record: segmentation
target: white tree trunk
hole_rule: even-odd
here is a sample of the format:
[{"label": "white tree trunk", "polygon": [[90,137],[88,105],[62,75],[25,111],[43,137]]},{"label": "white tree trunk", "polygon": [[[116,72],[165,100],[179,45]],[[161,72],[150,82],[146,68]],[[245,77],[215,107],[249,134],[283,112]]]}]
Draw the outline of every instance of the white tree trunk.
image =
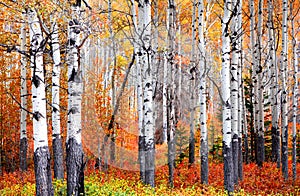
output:
[{"label": "white tree trunk", "polygon": [[[27,170],[27,151],[28,147],[27,128],[27,110],[27,93],[28,95],[27,88],[27,84],[26,86],[27,80],[27,63],[26,56],[22,54],[21,55],[21,90],[20,94],[21,98],[21,102],[20,131],[20,168],[23,172]],[[21,43],[21,48],[20,46],[21,51],[25,51],[26,49],[26,20],[27,15],[24,10],[23,16],[24,22],[22,23],[20,35]]]},{"label": "white tree trunk", "polygon": [[[112,51],[110,57],[110,58],[112,62],[113,66],[111,78],[111,90],[112,108],[113,111],[116,106],[116,90],[117,90],[115,78],[116,74],[116,66],[117,64],[116,59],[116,46],[114,33],[112,23],[113,25],[112,18],[112,4],[111,0],[108,0],[108,15],[109,31],[111,46],[110,44],[111,50]],[[110,161],[113,163],[115,160],[115,145],[116,129],[113,122],[112,127],[108,128],[113,130],[111,130],[111,131],[109,143],[110,143]],[[114,118],[115,118],[115,116],[111,117]]]},{"label": "white tree trunk", "polygon": [[52,73],[52,140],[54,163],[54,177],[58,179],[63,179],[64,177],[63,160],[63,151],[61,134],[60,119],[60,93],[59,95],[60,89],[60,69],[61,64],[60,53],[58,33],[58,28],[55,18],[53,22],[52,20],[52,31],[51,40],[53,60],[54,63]]},{"label": "white tree trunk", "polygon": [[[242,140],[243,134],[247,135],[247,131],[244,131],[243,128],[248,129],[245,127],[243,127],[245,119],[243,114],[244,112],[244,106],[243,97],[244,99],[243,92],[243,82],[242,73],[244,61],[243,54],[243,30],[242,23],[243,25],[242,12],[242,6],[243,0],[240,0],[237,9],[237,39],[237,45],[236,45],[238,53],[238,68],[237,72],[238,82],[238,130],[238,174],[239,180],[243,180],[243,157]],[[245,136],[245,140],[248,140],[247,136]]]},{"label": "white tree trunk", "polygon": [[190,103],[190,123],[189,148],[189,164],[193,164],[195,161],[195,91],[194,93],[195,88],[196,72],[196,63],[197,57],[195,47],[196,49],[196,0],[193,0],[192,22],[192,42],[191,59],[190,74],[191,74],[189,82]]},{"label": "white tree trunk", "polygon": [[168,142],[168,157],[169,177],[169,183],[170,187],[174,187],[174,175],[175,147],[175,136],[177,121],[177,94],[176,90],[177,71],[175,63],[175,17],[176,13],[175,4],[174,0],[169,0],[168,3],[168,22],[169,20],[168,27],[168,56],[167,54],[169,72],[170,82],[169,95],[168,93],[169,99],[169,115],[170,113],[169,119]]},{"label": "white tree trunk", "polygon": [[255,73],[253,74],[257,74],[257,85],[254,87],[257,88],[257,94],[253,95],[258,98],[257,99],[257,106],[256,110],[257,118],[257,162],[258,166],[262,167],[265,158],[264,135],[264,97],[263,99],[264,94],[263,75],[262,68],[263,70],[262,59],[262,46],[262,42],[263,14],[263,0],[259,0],[258,12],[257,37],[257,43],[258,47],[256,51],[257,53],[257,63],[255,69]]},{"label": "white tree trunk", "polygon": [[204,31],[205,27],[204,22],[204,4],[203,0],[199,0],[198,3],[198,33],[199,45],[198,43],[199,51],[199,55],[200,87],[199,97],[200,99],[200,123],[201,137],[200,141],[201,145],[200,151],[201,163],[201,182],[205,184],[209,183],[208,182],[208,143],[207,134],[208,136],[207,129],[207,121],[206,100],[206,53],[205,44]]},{"label": "white tree trunk", "polygon": [[[132,4],[131,10],[133,18],[134,36],[134,51],[136,56],[135,61],[137,80],[136,79],[137,99],[138,120],[139,140],[139,153],[138,157],[140,166],[140,177],[141,181],[145,183],[145,154],[144,150],[145,142],[144,124],[143,117],[144,119],[143,108],[143,88],[142,71],[140,61],[140,57],[138,54],[139,50],[139,46],[142,42],[139,39],[139,38],[141,31],[142,27],[141,23],[137,24],[137,18],[136,9],[135,5],[134,0],[131,0],[131,6]],[[139,15],[139,19],[143,16]]]},{"label": "white tree trunk", "polygon": [[232,143],[231,120],[231,112],[230,89],[230,55],[231,51],[230,44],[230,36],[228,27],[229,27],[232,3],[232,0],[226,0],[224,6],[224,15],[222,19],[222,69],[221,74],[222,84],[221,88],[223,105],[222,111],[223,133],[223,146],[224,168],[224,184],[225,190],[230,193],[234,191],[233,173],[232,150]]},{"label": "white tree trunk", "polygon": [[287,70],[288,64],[287,55],[288,50],[287,46],[288,40],[288,34],[287,30],[288,26],[287,20],[288,14],[288,2],[287,0],[283,0],[283,5],[282,10],[283,8],[282,27],[282,41],[281,62],[281,75],[282,79],[281,84],[282,89],[281,90],[281,129],[282,139],[281,144],[282,152],[281,150],[282,156],[282,173],[285,180],[289,179],[288,178],[288,119],[287,86]]},{"label": "white tree trunk", "polygon": [[[234,182],[236,185],[238,182],[238,133],[239,135],[238,124],[239,121],[238,116],[238,102],[239,104],[238,90],[239,86],[238,81],[238,70],[239,58],[240,52],[238,44],[239,33],[238,16],[237,9],[232,12],[233,16],[231,26],[231,33],[232,31],[231,40],[232,49],[231,70],[231,112],[232,120],[231,118],[232,140],[232,154],[233,158]],[[239,1],[235,0],[233,0],[233,7],[237,7],[239,3]]]},{"label": "white tree trunk", "polygon": [[143,101],[144,114],[143,118],[144,126],[144,142],[145,164],[145,183],[153,187],[155,186],[154,177],[155,179],[155,145],[154,136],[153,100],[152,75],[151,49],[151,4],[150,0],[139,0],[139,28],[140,26],[139,32],[141,33],[140,38],[141,43],[139,51],[140,57],[140,62],[143,67],[142,77],[143,77]]},{"label": "white tree trunk", "polygon": [[36,195],[53,195],[52,180],[51,176],[50,163],[50,155],[48,145],[47,129],[46,110],[45,82],[44,76],[43,55],[43,37],[39,21],[37,15],[36,11],[32,10],[28,10],[28,20],[30,32],[31,59],[32,77],[32,97],[33,119],[33,127],[34,149],[34,163],[35,167],[36,187]]},{"label": "white tree trunk", "polygon": [[83,86],[82,77],[82,69],[79,63],[79,50],[81,26],[80,21],[80,9],[79,5],[75,5],[72,9],[72,18],[69,22],[68,31],[67,62],[68,68],[68,120],[67,129],[66,150],[67,158],[66,156],[67,168],[67,191],[68,195],[78,195],[84,192],[83,181],[83,152],[81,138],[82,125],[81,122],[81,107]]},{"label": "white tree trunk", "polygon": [[268,0],[268,19],[267,23],[268,31],[268,47],[269,53],[268,66],[271,72],[271,76],[270,80],[271,86],[271,90],[270,94],[271,100],[272,122],[272,126],[271,130],[272,134],[272,161],[277,163],[277,168],[280,168],[280,139],[279,118],[278,96],[278,77],[277,60],[275,48],[276,46],[275,41],[275,37],[273,19],[273,5],[271,0]]},{"label": "white tree trunk", "polygon": [[253,126],[251,132],[257,133],[258,119],[256,112],[257,110],[257,102],[258,104],[257,97],[258,92],[257,83],[257,74],[255,73],[257,65],[257,49],[255,38],[255,23],[256,25],[255,18],[255,7],[254,0],[250,0],[249,6],[250,6],[250,31],[251,51],[252,60],[251,64],[252,70],[252,76],[251,74],[253,86],[251,93],[252,94],[251,101],[253,104]]},{"label": "white tree trunk", "polygon": [[163,52],[163,98],[162,96],[163,102],[163,143],[167,143],[167,139],[168,125],[168,104],[167,106],[168,100],[167,90],[168,86],[168,69],[167,56],[166,52]]},{"label": "white tree trunk", "polygon": [[[295,32],[294,21],[293,17],[291,20],[292,32],[292,48],[293,54],[292,52],[293,57],[292,60],[294,71],[293,76],[294,82],[292,96],[292,100],[293,104],[292,109],[293,113],[292,118],[293,123],[292,124],[292,166],[293,180],[295,183],[295,181],[297,177],[297,153],[296,149],[297,137],[297,121],[298,103],[298,99],[297,97],[299,96],[298,91],[298,63],[298,55],[300,55],[300,43],[299,45]],[[290,6],[291,13],[292,13],[294,5],[293,1],[291,1]],[[297,47],[298,44],[298,49]]]}]

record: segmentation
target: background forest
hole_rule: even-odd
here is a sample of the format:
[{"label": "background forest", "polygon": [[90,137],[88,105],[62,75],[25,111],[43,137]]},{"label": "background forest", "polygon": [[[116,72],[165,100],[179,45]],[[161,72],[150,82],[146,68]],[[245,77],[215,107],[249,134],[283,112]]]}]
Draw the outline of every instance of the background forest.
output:
[{"label": "background forest", "polygon": [[294,0],[131,0],[113,0],[27,1],[1,0],[0,6],[0,195],[225,195],[229,194],[246,195],[300,194],[300,181],[297,175],[300,150],[299,74],[300,42],[300,0]]}]

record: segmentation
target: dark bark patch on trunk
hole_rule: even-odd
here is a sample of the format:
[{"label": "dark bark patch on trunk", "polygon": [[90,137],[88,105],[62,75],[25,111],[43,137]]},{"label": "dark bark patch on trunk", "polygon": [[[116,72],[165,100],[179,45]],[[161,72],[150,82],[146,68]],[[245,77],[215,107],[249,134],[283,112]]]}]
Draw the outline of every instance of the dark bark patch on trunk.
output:
[{"label": "dark bark patch on trunk", "polygon": [[28,143],[28,139],[25,137],[24,139],[23,137],[20,141],[20,167],[21,171],[27,171],[27,155]]},{"label": "dark bark patch on trunk", "polygon": [[289,179],[288,178],[288,128],[289,127],[285,126],[283,131],[282,132],[282,146],[281,144],[282,150],[282,157],[281,155],[282,159],[282,173],[285,180]]},{"label": "dark bark patch on trunk", "polygon": [[189,144],[189,163],[190,165],[194,163],[195,161],[195,157],[194,159],[195,155],[195,141],[194,134],[192,134],[190,135]]},{"label": "dark bark patch on trunk", "polygon": [[238,136],[239,135],[235,134],[233,136],[232,146],[232,150],[233,164],[233,168],[234,174],[233,172],[234,178],[234,183],[237,184],[238,184],[238,157],[239,149]]},{"label": "dark bark patch on trunk", "polygon": [[230,196],[233,193],[234,189],[233,171],[232,153],[232,148],[227,148],[225,142],[223,142],[223,149],[224,167],[224,185],[225,189],[228,193]]},{"label": "dark bark patch on trunk", "polygon": [[[168,137],[168,160],[169,176],[169,185],[170,187],[174,187],[174,173],[175,157],[175,141],[173,138],[171,141],[169,135]],[[174,136],[173,137],[174,139]]]},{"label": "dark bark patch on trunk", "polygon": [[257,164],[260,168],[264,166],[263,165],[265,154],[264,139],[263,135],[257,135],[257,143],[256,141],[257,145]]},{"label": "dark bark patch on trunk", "polygon": [[277,163],[279,162],[279,165],[276,166],[279,168],[280,168],[280,162],[279,160],[278,162],[278,158],[280,161],[280,144],[279,141],[280,143],[278,132],[279,132],[277,128],[273,126],[272,126],[271,130],[272,136],[272,161]]},{"label": "dark bark patch on trunk", "polygon": [[201,155],[201,183],[206,184],[208,184],[208,147],[206,141],[202,140],[201,141],[201,152],[202,150]]},{"label": "dark bark patch on trunk", "polygon": [[76,140],[74,138],[70,138],[72,139],[69,139],[66,145],[66,151],[67,157],[66,155],[67,169],[67,195],[72,195],[76,196],[80,195],[84,195],[84,166],[83,159],[84,155],[83,153],[82,144],[77,144]]},{"label": "dark bark patch on trunk", "polygon": [[151,187],[155,187],[155,150],[154,148],[150,149],[148,148],[145,152],[145,183],[151,186]]},{"label": "dark bark patch on trunk", "polygon": [[64,179],[64,169],[63,164],[64,166],[63,159],[63,154],[62,141],[62,137],[61,139],[60,135],[57,134],[52,136],[54,137],[53,141],[53,149],[54,167],[54,178],[59,179]]},{"label": "dark bark patch on trunk", "polygon": [[238,176],[240,181],[243,181],[243,157],[242,142],[242,138],[238,138],[238,143],[239,147],[238,152]]},{"label": "dark bark patch on trunk", "polygon": [[145,156],[144,152],[145,152],[144,148],[145,144],[145,137],[143,136],[139,136],[139,141],[138,145],[139,151],[138,157],[140,165],[140,178],[143,183],[145,183]]},{"label": "dark bark patch on trunk", "polygon": [[48,146],[43,146],[45,147],[40,147],[35,150],[34,155],[35,176],[36,182],[36,195],[39,196],[51,196],[54,194],[52,184],[52,180],[50,164],[50,155]]}]

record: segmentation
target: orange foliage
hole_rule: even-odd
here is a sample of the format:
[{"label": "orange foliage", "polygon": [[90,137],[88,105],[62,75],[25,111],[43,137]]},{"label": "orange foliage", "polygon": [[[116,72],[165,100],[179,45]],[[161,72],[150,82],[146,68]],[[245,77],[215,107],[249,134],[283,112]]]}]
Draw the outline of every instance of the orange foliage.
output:
[{"label": "orange foliage", "polygon": [[[263,168],[259,168],[253,163],[244,165],[244,180],[234,189],[238,190],[243,189],[246,194],[257,195],[267,195],[271,194],[294,195],[299,193],[297,189],[300,185],[300,178],[297,178],[293,184],[292,179],[285,181],[283,180],[280,170],[276,168],[276,164],[272,163],[265,163]],[[197,193],[206,192],[207,186],[200,184],[200,167],[198,164],[188,167],[188,161],[186,160],[176,166],[174,178],[175,191],[184,188],[189,188],[193,187]],[[110,167],[107,173],[103,173],[98,170],[94,170],[94,160],[88,162],[85,174],[88,176],[92,174],[98,174],[102,183],[111,179],[125,179],[134,182],[139,182],[139,171],[130,171],[118,169],[119,168]],[[17,184],[21,185],[25,185],[27,182],[34,183],[33,170],[28,170],[30,171],[21,173],[22,172],[5,173],[0,178],[0,189],[7,187],[11,187]],[[209,163],[209,185],[219,190],[223,190],[223,164],[217,163]],[[168,183],[168,165],[163,165],[165,166],[158,167],[156,171],[156,186],[164,185]],[[289,176],[291,176],[291,169],[289,170]],[[289,168],[291,168],[291,161],[289,163]],[[300,168],[298,164],[298,171]]]}]

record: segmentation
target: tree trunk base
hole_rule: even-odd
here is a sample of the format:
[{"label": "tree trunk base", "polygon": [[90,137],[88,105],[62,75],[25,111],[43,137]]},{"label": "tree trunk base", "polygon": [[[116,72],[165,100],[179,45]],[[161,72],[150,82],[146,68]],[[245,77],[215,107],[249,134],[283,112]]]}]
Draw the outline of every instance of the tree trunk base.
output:
[{"label": "tree trunk base", "polygon": [[36,188],[36,195],[39,196],[51,196],[54,194],[52,184],[52,180],[50,164],[50,155],[48,146],[44,146],[44,147],[37,148],[34,153],[34,164],[35,168]]},{"label": "tree trunk base", "polygon": [[54,135],[53,144],[52,143],[53,147],[54,167],[54,178],[59,179],[64,179],[64,172],[63,153],[62,142],[62,138],[58,135]]},{"label": "tree trunk base", "polygon": [[233,193],[234,189],[233,169],[232,154],[232,148],[227,148],[225,143],[223,141],[223,149],[224,167],[224,185],[225,189],[228,193],[230,196]]},{"label": "tree trunk base", "polygon": [[27,171],[27,155],[28,143],[28,139],[25,137],[24,139],[23,137],[20,141],[20,167],[21,171]]},{"label": "tree trunk base", "polygon": [[66,155],[67,169],[67,195],[72,195],[76,196],[80,195],[84,195],[84,166],[83,159],[84,155],[83,153],[82,144],[78,144],[74,138],[70,138],[72,139],[69,139],[66,145],[66,151],[67,157]]}]

